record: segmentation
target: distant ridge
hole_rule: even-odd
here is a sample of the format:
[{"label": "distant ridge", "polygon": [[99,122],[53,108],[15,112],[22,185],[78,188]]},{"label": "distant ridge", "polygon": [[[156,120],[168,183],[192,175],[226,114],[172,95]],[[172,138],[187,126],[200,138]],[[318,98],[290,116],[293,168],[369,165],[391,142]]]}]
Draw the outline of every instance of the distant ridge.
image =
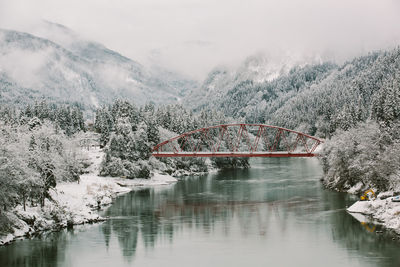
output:
[{"label": "distant ridge", "polygon": [[103,46],[102,44],[86,40],[65,26],[45,21],[37,31],[38,36],[29,33],[10,30],[0,29],[0,103],[13,103],[22,105],[43,98],[55,102],[79,103],[86,109],[94,109],[100,105],[110,103],[116,98],[122,98],[130,100],[138,104],[143,104],[147,102],[160,103],[172,103],[177,102],[190,90],[197,86],[196,82],[172,72],[159,68],[147,68],[139,63]]}]

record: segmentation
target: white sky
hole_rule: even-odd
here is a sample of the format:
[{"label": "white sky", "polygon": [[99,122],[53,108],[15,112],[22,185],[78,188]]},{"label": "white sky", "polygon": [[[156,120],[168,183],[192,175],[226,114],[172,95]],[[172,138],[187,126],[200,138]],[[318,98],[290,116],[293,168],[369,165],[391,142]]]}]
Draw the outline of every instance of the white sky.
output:
[{"label": "white sky", "polygon": [[22,29],[39,18],[65,25],[85,37],[102,43],[106,46],[146,65],[153,62],[172,69],[180,71],[201,80],[216,65],[238,63],[251,54],[262,52],[269,54],[302,55],[335,58],[339,61],[371,51],[400,45],[400,0],[209,0],[46,0],[0,0],[0,28]]}]

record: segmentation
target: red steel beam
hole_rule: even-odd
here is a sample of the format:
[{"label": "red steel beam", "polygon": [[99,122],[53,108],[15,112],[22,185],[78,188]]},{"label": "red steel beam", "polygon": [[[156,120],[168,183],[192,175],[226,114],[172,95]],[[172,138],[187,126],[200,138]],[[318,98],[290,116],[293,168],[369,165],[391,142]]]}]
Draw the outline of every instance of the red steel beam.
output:
[{"label": "red steel beam", "polygon": [[296,153],[284,152],[196,152],[183,152],[179,153],[169,152],[160,152],[158,153],[156,152],[151,154],[155,157],[316,157],[320,154],[314,153],[300,152]]},{"label": "red steel beam", "polygon": [[226,127],[221,126],[219,132],[219,136],[218,143],[217,143],[215,147],[214,145],[213,152],[215,152],[219,151],[220,146],[224,136],[226,129]]},{"label": "red steel beam", "polygon": [[251,151],[253,152],[258,150],[257,149],[260,137],[263,130],[263,127],[261,126],[259,126],[257,133],[257,135],[254,142],[254,146],[253,144]]}]

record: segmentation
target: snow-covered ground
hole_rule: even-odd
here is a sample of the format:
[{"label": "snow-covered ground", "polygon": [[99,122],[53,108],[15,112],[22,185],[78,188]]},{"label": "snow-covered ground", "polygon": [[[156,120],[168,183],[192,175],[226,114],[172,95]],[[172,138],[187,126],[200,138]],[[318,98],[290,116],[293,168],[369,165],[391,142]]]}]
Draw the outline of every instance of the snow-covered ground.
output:
[{"label": "snow-covered ground", "polygon": [[0,237],[0,245],[6,244],[18,238],[36,233],[41,231],[61,228],[70,225],[94,222],[103,220],[96,211],[101,207],[111,204],[113,198],[120,194],[130,192],[134,187],[141,186],[168,185],[177,181],[177,179],[171,176],[154,173],[151,179],[135,179],[131,180],[122,178],[102,177],[98,177],[99,167],[104,153],[98,148],[93,148],[86,152],[92,164],[88,169],[88,173],[81,175],[80,183],[63,183],[57,184],[55,190],[51,191],[51,195],[54,201],[46,201],[44,208],[27,206],[25,212],[22,206],[17,206],[14,210],[9,212],[8,216],[14,223],[14,233]]},{"label": "snow-covered ground", "polygon": [[[392,202],[392,196],[385,199],[379,199],[385,194],[380,194],[376,200],[364,201],[358,201],[348,208],[347,211],[357,218],[361,216],[356,215],[359,214],[366,215],[372,218],[374,222],[383,224],[384,226],[393,230],[400,234],[400,202]],[[368,220],[365,216],[364,219]],[[387,193],[384,195],[388,195]]]}]

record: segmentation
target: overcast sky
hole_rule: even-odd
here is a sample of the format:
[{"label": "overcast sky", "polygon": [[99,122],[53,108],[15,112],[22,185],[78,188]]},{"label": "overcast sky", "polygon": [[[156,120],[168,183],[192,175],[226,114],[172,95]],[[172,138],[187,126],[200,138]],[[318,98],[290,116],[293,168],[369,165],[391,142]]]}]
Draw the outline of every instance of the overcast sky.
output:
[{"label": "overcast sky", "polygon": [[205,0],[34,0],[0,0],[0,27],[7,28],[22,29],[35,20],[43,19],[62,24],[88,38],[102,43],[106,46],[146,65],[153,62],[184,73],[201,80],[215,65],[226,64],[236,64],[251,54],[263,52],[271,55],[316,56],[341,60],[374,50],[392,47],[400,44],[400,0]]}]

